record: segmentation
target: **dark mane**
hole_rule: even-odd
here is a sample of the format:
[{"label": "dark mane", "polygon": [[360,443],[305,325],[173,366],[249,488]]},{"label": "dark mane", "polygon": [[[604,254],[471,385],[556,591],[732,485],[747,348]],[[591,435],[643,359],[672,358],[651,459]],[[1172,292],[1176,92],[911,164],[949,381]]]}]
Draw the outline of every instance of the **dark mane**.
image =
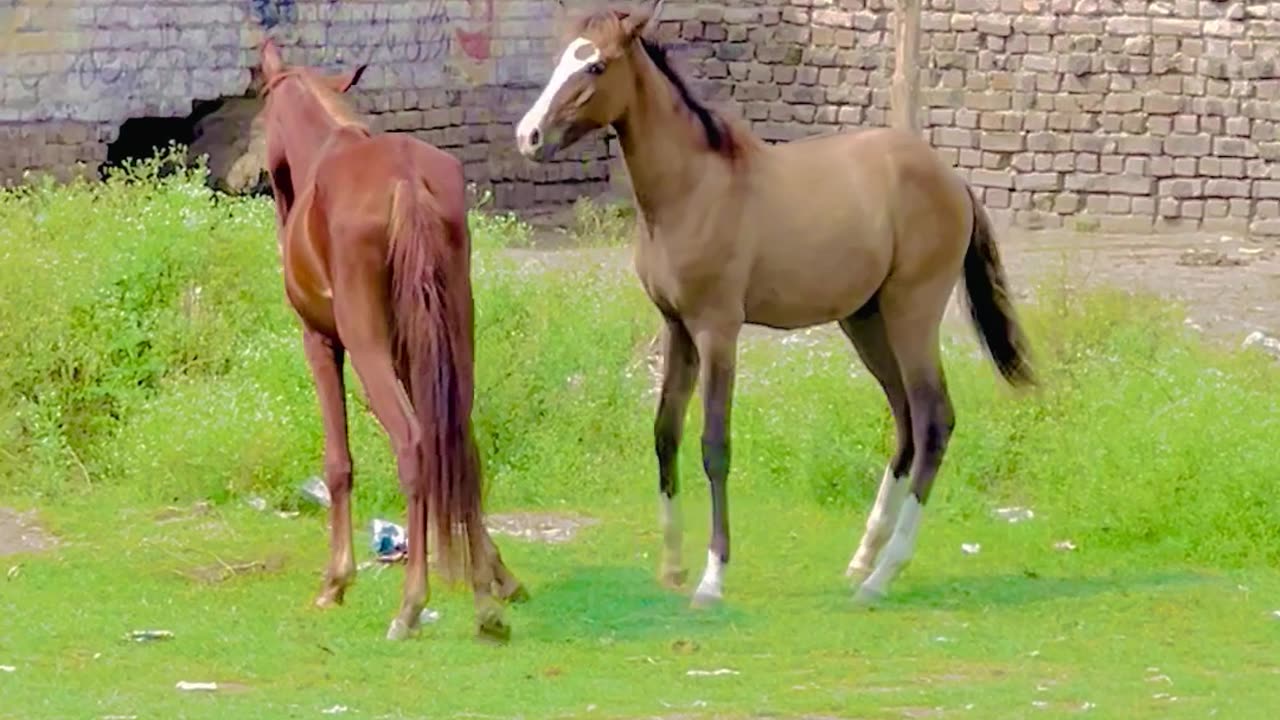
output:
[{"label": "dark mane", "polygon": [[683,78],[671,67],[666,48],[646,38],[641,38],[640,42],[648,57],[672,85],[681,99],[703,128],[709,147],[716,152],[732,155],[736,149],[732,132],[718,115],[693,96]]}]

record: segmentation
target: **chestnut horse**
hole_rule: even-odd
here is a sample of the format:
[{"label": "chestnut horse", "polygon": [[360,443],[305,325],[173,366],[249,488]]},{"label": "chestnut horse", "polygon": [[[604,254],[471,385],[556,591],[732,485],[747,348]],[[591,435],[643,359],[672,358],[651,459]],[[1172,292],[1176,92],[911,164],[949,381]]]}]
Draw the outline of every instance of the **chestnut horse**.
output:
[{"label": "chestnut horse", "polygon": [[888,128],[841,133],[767,146],[739,123],[700,104],[648,34],[660,13],[661,2],[642,8],[600,10],[578,18],[544,89],[517,127],[516,146],[529,160],[546,161],[600,127],[616,130],[640,218],[634,264],[643,287],[664,319],[664,374],[654,427],[664,544],[660,575],[669,586],[684,582],[676,458],[688,402],[698,381],[704,402],[703,465],[710,484],[712,529],[705,571],[693,597],[695,606],[720,600],[730,546],[726,483],[730,466],[730,419],[738,334],[745,323],[787,330],[837,322],[884,391],[896,422],[897,446],[846,574],[859,584],[858,601],[875,602],[912,557],[923,512],[956,421],[940,362],[940,323],[956,283],[963,276],[974,324],[1000,372],[1013,385],[1034,383],[1026,342],[1016,319],[988,216],[964,181],[917,136]]},{"label": "chestnut horse", "polygon": [[[480,637],[505,641],[510,633],[498,600],[524,599],[523,586],[506,568],[483,523],[479,458],[472,434],[473,374],[473,301],[470,283],[470,243],[463,175],[457,158],[405,134],[375,134],[356,118],[342,94],[360,80],[364,65],[337,77],[284,63],[274,41],[266,40],[261,49],[267,165],[277,211],[277,228],[286,294],[303,327],[303,346],[317,389],[325,436],[325,478],[330,494],[331,555],[317,606],[339,605],[355,576],[351,519],[352,464],[348,443],[343,373],[344,355],[349,354],[372,410],[390,438],[408,511],[408,556],[402,604],[386,635],[395,641],[417,633],[427,597],[427,528],[434,524],[437,555],[451,571],[457,558],[472,581]],[[456,531],[467,541],[455,554],[453,540]]]}]

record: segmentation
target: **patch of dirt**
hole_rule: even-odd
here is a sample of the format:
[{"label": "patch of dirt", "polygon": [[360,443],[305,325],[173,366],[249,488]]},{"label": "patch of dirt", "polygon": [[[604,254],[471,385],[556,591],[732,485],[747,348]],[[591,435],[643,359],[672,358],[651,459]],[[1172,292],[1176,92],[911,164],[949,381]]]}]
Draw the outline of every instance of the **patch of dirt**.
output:
[{"label": "patch of dirt", "polygon": [[258,574],[266,574],[278,572],[283,569],[286,563],[284,554],[272,554],[260,560],[228,562],[220,561],[191,568],[187,570],[174,570],[181,576],[197,584],[211,585],[220,583],[236,577]]},{"label": "patch of dirt", "polygon": [[0,556],[40,552],[50,549],[57,544],[57,540],[38,525],[33,512],[21,513],[11,509],[0,507]]},{"label": "patch of dirt", "polygon": [[550,544],[562,544],[572,541],[579,531],[584,528],[597,525],[601,522],[595,518],[557,513],[530,513],[493,514],[486,517],[486,523],[491,533],[519,538],[528,541]]}]

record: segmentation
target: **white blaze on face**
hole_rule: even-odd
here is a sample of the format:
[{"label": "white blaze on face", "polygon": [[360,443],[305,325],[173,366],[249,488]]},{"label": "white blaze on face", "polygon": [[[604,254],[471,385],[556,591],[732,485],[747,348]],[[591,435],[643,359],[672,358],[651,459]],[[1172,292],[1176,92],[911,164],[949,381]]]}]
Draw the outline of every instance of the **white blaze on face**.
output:
[{"label": "white blaze on face", "polygon": [[564,85],[600,58],[599,49],[590,41],[584,38],[577,38],[566,47],[545,88],[535,103],[524,116],[517,127],[517,146],[522,153],[528,155],[537,150],[545,140],[545,132],[543,125],[551,108],[551,104]]}]

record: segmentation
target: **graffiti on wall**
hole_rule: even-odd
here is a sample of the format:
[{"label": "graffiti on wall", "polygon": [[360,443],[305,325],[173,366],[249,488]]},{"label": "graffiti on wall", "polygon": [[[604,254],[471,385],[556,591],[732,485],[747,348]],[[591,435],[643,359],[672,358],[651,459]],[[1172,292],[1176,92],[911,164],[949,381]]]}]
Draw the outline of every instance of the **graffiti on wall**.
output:
[{"label": "graffiti on wall", "polygon": [[249,0],[249,14],[252,21],[265,30],[269,30],[278,26],[297,22],[297,6],[295,0]]},{"label": "graffiti on wall", "polygon": [[301,61],[324,65],[364,62],[384,68],[388,86],[479,85],[495,82],[500,54],[495,51],[498,24],[506,6],[496,0],[418,0],[398,3],[346,2],[342,0],[219,0],[194,4],[149,3],[142,6],[97,5],[92,13],[69,13],[66,0],[0,0],[0,62],[19,82],[0,83],[0,115],[31,119],[76,118],[106,120],[138,113],[167,114],[186,112],[192,98],[209,98],[241,92],[255,37],[268,32],[299,48]]}]

